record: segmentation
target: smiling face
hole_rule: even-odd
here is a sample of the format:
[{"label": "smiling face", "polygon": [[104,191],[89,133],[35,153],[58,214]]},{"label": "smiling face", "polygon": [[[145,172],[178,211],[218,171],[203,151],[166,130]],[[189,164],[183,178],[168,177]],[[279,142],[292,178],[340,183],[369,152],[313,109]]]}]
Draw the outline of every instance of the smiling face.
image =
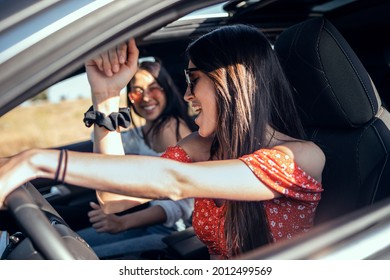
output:
[{"label": "smiling face", "polygon": [[[198,114],[195,120],[195,122],[199,127],[198,133],[203,137],[207,137],[211,136],[216,132],[217,124],[217,118],[218,114],[217,109],[216,92],[213,81],[204,73],[198,70],[193,70],[189,72],[189,77],[192,84],[192,88],[188,86],[184,97],[187,102],[189,102],[194,111]],[[188,67],[188,69],[193,68],[197,68],[190,60]]]},{"label": "smiling face", "polygon": [[148,122],[152,122],[158,118],[164,110],[166,106],[167,102],[166,95],[161,87],[150,73],[144,70],[139,70],[135,75],[133,79],[130,91],[128,95],[130,100],[133,105],[136,112]]}]

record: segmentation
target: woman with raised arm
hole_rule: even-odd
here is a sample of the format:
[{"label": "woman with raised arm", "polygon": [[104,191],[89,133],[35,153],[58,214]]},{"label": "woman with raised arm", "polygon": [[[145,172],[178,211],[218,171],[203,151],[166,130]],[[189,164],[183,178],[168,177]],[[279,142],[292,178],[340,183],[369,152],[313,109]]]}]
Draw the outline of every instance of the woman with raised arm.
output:
[{"label": "woman with raised arm", "polygon": [[[325,158],[320,148],[311,142],[305,140],[294,103],[292,92],[275,53],[266,37],[256,28],[243,25],[221,27],[201,37],[189,45],[187,51],[189,60],[188,67],[185,71],[188,87],[185,98],[198,114],[196,120],[199,130],[168,149],[161,158],[142,156],[125,156],[64,152],[64,156],[53,150],[29,150],[10,158],[1,160],[0,177],[0,203],[14,189],[23,183],[37,177],[55,178],[58,173],[60,180],[100,191],[120,194],[134,197],[160,199],[167,198],[175,200],[191,197],[195,198],[193,224],[196,234],[207,245],[212,258],[226,259],[267,243],[292,237],[312,228],[315,210],[320,200],[322,190],[321,179]],[[119,91],[135,73],[138,51],[133,39],[127,45],[127,61],[122,49],[113,50],[87,64],[91,85],[98,74],[102,80],[93,86],[96,108],[106,114],[117,113]],[[109,204],[118,200],[108,195],[101,202]],[[109,106],[99,106],[100,100],[110,100]],[[99,133],[109,138],[110,133],[102,129]],[[108,212],[116,207],[107,207]]]},{"label": "woman with raised arm", "polygon": [[[172,78],[159,59],[154,57],[140,58],[137,71],[129,84],[129,91],[127,95],[127,103],[145,123],[137,125],[133,119],[134,127],[121,132],[122,143],[125,154],[159,156],[170,146],[172,146],[195,130],[195,125],[188,115],[188,109]],[[177,201],[167,200],[154,200],[150,202],[148,207],[126,214],[104,214],[100,206],[93,202],[89,203],[93,209],[88,214],[92,227],[85,228],[76,232],[93,248],[99,258],[111,258],[116,256],[129,255],[134,258],[144,251],[155,250],[160,250],[166,247],[166,243],[162,242],[162,238],[176,231],[183,230],[191,224],[191,217],[193,209],[193,199],[189,198]],[[99,151],[101,138],[95,138],[93,143]],[[94,129],[105,129],[98,126]],[[106,145],[110,144],[106,140]]]}]

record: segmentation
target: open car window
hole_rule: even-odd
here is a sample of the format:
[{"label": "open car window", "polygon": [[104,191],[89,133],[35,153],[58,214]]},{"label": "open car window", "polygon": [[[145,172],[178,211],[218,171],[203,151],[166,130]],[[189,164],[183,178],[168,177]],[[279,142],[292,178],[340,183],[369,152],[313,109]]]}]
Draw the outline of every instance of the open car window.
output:
[{"label": "open car window", "polygon": [[0,139],[0,156],[8,156],[30,148],[42,148],[57,147],[90,139],[91,130],[86,127],[82,121],[84,112],[88,109],[91,103],[90,88],[85,74],[80,74],[55,84],[36,96],[31,98],[4,115],[0,119],[0,129],[3,135],[8,135]]}]

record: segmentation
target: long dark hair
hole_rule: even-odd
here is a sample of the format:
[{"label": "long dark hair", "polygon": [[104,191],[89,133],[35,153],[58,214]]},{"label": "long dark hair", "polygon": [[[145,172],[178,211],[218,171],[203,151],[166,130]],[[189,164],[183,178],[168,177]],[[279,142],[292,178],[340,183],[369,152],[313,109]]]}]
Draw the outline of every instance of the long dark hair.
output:
[{"label": "long dark hair", "polygon": [[[222,159],[234,159],[244,155],[252,153],[258,149],[268,147],[270,136],[267,131],[267,126],[290,136],[303,139],[304,135],[302,126],[293,99],[293,93],[276,55],[264,34],[254,27],[238,24],[217,29],[199,38],[188,46],[187,55],[196,67],[208,75],[215,85],[218,110],[218,120],[215,138],[210,152],[211,158]],[[226,201],[225,234],[230,255],[241,253],[270,242],[270,236],[262,201]]]},{"label": "long dark hair", "polygon": [[[153,58],[152,61],[147,60],[140,63],[138,69],[138,70],[144,70],[151,74],[159,85],[162,87],[166,96],[166,106],[163,111],[157,119],[153,121],[151,128],[145,132],[144,138],[147,144],[148,134],[156,135],[172,117],[176,120],[176,138],[178,142],[181,139],[179,129],[180,121],[184,121],[190,130],[193,131],[197,128],[194,122],[188,115],[188,107],[173,80],[167,70],[163,66],[161,61],[157,58]],[[135,113],[139,115],[129,99],[128,97],[127,100],[128,106],[133,108]],[[134,83],[134,79],[131,79],[129,86],[130,86]]]}]

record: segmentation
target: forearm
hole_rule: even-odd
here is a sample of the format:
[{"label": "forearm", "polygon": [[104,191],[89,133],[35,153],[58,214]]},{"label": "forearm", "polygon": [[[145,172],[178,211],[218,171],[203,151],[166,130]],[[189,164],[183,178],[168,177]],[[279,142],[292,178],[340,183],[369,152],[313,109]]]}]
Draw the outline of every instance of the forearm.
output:
[{"label": "forearm", "polygon": [[[245,164],[238,160],[213,161],[194,163],[184,163],[173,160],[157,157],[133,155],[119,156],[113,155],[91,154],[79,152],[69,152],[67,173],[65,179],[68,183],[87,187],[92,189],[141,198],[179,200],[184,198],[201,197],[206,197],[214,199],[243,200],[268,200],[280,195],[263,184]],[[46,164],[43,158],[42,163]]]},{"label": "forearm", "polygon": [[[183,163],[173,160],[156,157],[138,156],[131,155],[123,156],[96,154],[68,151],[67,161],[60,166],[60,180],[64,179],[66,183],[82,186],[99,191],[106,191],[124,195],[155,199],[171,199],[175,200],[192,197],[202,197],[237,200],[268,200],[281,195],[264,185],[242,161],[236,160],[214,161],[194,163]],[[21,184],[38,177],[54,179],[59,159],[59,150],[31,150],[8,159],[3,159],[0,163],[0,206],[4,197]]]},{"label": "forearm", "polygon": [[[94,124],[94,152],[98,153],[116,155],[124,155],[123,144],[121,138],[119,129],[116,131],[110,131],[103,127]],[[106,213],[114,213],[122,211],[146,202],[149,200],[125,196],[107,192],[97,191],[97,198],[100,204]],[[94,110],[104,113],[107,116],[114,112],[118,112],[119,106],[119,93],[93,93],[92,96]],[[108,97],[113,95],[116,97]]]},{"label": "forearm", "polygon": [[[92,95],[92,101],[94,110],[103,113],[107,116],[112,113],[119,111],[120,92],[128,83],[136,72],[138,63],[138,56],[139,52],[134,39],[131,39],[127,42],[119,45],[101,54],[93,59],[86,62],[86,67],[88,80],[91,87]],[[120,135],[119,130],[111,132],[94,124],[94,152],[99,153],[115,155],[124,155],[123,147]],[[116,197],[115,195],[98,192],[98,198],[104,207],[112,200],[115,205],[118,200],[126,200],[124,197]]]},{"label": "forearm", "polygon": [[[123,147],[119,131],[110,131],[103,127],[99,127],[98,125],[94,124],[94,143],[93,149],[95,153],[109,154],[114,155],[124,155]],[[126,198],[116,194],[98,191],[96,193],[99,203],[103,208],[105,212],[113,213],[122,211],[131,207],[132,204],[128,205],[131,206],[127,208],[124,208],[128,206],[122,202]],[[93,105],[95,111],[99,111],[103,113],[107,116],[112,113],[118,111],[119,107],[119,97],[112,98],[102,101],[93,94]],[[107,208],[111,208],[110,210]]]},{"label": "forearm", "polygon": [[[178,165],[181,163],[156,157],[138,156],[124,156],[96,154],[68,151],[67,162],[62,164],[60,174],[65,173],[64,180],[67,183],[81,186],[99,191],[110,192],[127,196],[131,196],[154,199],[179,199],[177,184],[168,171],[172,169],[171,165]],[[28,176],[27,181],[39,177],[53,179],[58,165],[59,150],[35,150],[29,152],[28,160],[31,164],[33,171],[29,172],[32,176]],[[145,170],[153,170],[153,172],[145,172]],[[66,165],[66,172],[63,171]]]},{"label": "forearm", "polygon": [[[110,131],[103,127],[94,124],[94,146],[93,148],[95,153],[99,153],[117,155],[124,155],[124,152],[122,142],[119,131],[119,129],[116,131]],[[115,97],[106,97],[113,94],[92,93],[92,98],[94,110],[104,113],[107,116],[114,112],[118,112],[119,108],[119,93],[117,93]]]}]

